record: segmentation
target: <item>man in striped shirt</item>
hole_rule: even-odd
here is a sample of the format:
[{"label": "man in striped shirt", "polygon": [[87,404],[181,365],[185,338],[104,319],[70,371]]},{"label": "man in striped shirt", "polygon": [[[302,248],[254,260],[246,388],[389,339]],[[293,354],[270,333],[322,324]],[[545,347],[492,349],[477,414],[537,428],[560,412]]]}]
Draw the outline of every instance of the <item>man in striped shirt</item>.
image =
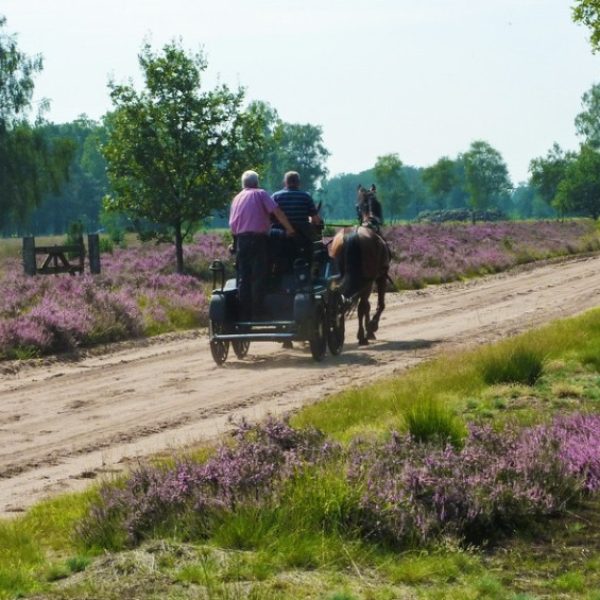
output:
[{"label": "man in striped shirt", "polygon": [[[294,171],[288,171],[284,177],[284,188],[273,195],[273,199],[286,216],[297,234],[290,243],[295,245],[296,253],[310,261],[312,252],[312,243],[314,238],[313,225],[320,226],[322,222],[312,198],[307,192],[300,190],[300,175]],[[275,224],[273,228],[282,228],[280,224]]]},{"label": "man in striped shirt", "polygon": [[318,225],[322,223],[312,198],[307,192],[300,190],[300,177],[298,173],[294,171],[288,171],[284,177],[284,188],[273,195],[273,198],[286,215],[291,224],[298,230],[306,229],[307,225],[311,223]]}]

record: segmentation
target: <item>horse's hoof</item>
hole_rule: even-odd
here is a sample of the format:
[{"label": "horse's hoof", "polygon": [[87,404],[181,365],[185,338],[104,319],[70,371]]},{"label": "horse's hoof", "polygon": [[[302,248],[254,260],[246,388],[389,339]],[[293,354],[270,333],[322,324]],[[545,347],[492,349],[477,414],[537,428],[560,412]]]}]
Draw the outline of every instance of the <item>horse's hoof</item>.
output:
[{"label": "horse's hoof", "polygon": [[374,333],[372,332],[370,332],[367,337],[368,340],[375,340],[377,339]]},{"label": "horse's hoof", "polygon": [[358,345],[360,346],[364,346],[369,345],[368,339],[364,338],[366,339],[361,339],[358,341]]}]

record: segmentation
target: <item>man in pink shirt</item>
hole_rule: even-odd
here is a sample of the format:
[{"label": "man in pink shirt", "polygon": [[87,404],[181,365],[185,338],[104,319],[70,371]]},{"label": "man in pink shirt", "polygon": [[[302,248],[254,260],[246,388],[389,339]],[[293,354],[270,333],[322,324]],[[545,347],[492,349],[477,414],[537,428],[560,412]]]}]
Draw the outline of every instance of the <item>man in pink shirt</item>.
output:
[{"label": "man in pink shirt", "polygon": [[259,181],[257,172],[247,170],[242,176],[242,190],[233,199],[230,212],[229,224],[236,241],[238,290],[242,320],[258,319],[261,315],[265,284],[268,273],[268,235],[271,225],[271,214],[284,226],[288,235],[294,235],[294,229],[283,212],[265,190],[258,187]]}]

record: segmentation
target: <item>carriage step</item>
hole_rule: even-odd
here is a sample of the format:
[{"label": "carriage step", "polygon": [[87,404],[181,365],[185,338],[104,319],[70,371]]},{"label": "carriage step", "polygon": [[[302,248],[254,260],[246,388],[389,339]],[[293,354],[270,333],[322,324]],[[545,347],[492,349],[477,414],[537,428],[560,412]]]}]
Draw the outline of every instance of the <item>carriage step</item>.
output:
[{"label": "carriage step", "polygon": [[211,340],[224,341],[234,341],[238,340],[247,341],[276,341],[295,340],[295,334],[291,333],[277,333],[273,332],[271,333],[256,333],[234,334],[219,334],[212,336]]},{"label": "carriage step", "polygon": [[284,320],[278,320],[269,321],[236,321],[235,324],[236,327],[259,327],[263,328],[270,327],[292,327],[295,323],[294,321]]}]

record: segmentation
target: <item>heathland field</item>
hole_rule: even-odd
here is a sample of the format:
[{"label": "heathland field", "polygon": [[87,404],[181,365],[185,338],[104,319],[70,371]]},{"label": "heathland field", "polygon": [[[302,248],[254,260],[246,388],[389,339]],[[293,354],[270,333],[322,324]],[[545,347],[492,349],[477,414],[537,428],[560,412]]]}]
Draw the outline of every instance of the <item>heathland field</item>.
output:
[{"label": "heathland field", "polygon": [[[184,247],[187,274],[175,274],[174,249],[169,245],[137,245],[127,248],[109,247],[110,251],[102,253],[102,272],[101,276],[67,277],[30,277],[23,275],[18,245],[15,240],[0,241],[0,359],[23,359],[126,339],[143,337],[207,325],[207,301],[210,290],[209,264],[215,259],[230,261],[227,236],[216,233],[202,233]],[[397,289],[412,289],[507,270],[516,265],[552,257],[596,251],[600,246],[597,229],[592,221],[579,220],[562,222],[515,222],[466,225],[407,225],[388,228],[385,233],[395,256],[390,273]]]}]

